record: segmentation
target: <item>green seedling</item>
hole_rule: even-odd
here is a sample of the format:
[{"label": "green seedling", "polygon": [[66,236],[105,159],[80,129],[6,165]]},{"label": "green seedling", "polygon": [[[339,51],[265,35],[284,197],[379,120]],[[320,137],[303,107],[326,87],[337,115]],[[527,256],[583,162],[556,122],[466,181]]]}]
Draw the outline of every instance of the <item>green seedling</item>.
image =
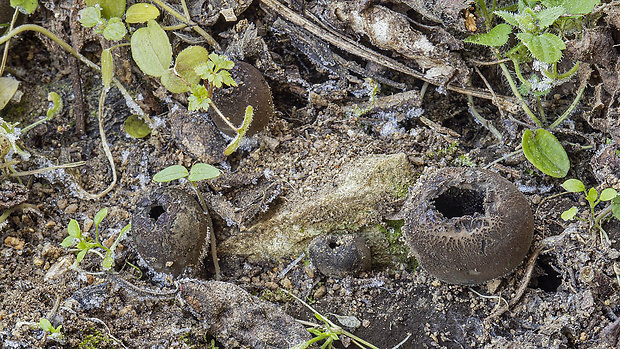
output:
[{"label": "green seedling", "polygon": [[39,322],[39,327],[47,333],[48,333],[49,337],[58,340],[62,339],[63,337],[62,332],[61,334],[62,325],[58,325],[55,329],[49,320],[45,318],[41,318]]},{"label": "green seedling", "polygon": [[105,271],[109,271],[114,265],[114,254],[117,246],[124,234],[131,229],[131,222],[122,228],[118,236],[109,248],[100,242],[100,224],[107,215],[108,211],[106,207],[95,214],[94,220],[95,232],[95,239],[84,236],[76,220],[71,219],[67,228],[68,235],[61,244],[65,248],[71,247],[75,245],[77,254],[75,266],[78,266],[88,252],[94,253],[102,259],[101,266]]},{"label": "green seedling", "polygon": [[[189,171],[183,165],[173,165],[166,168],[157,173],[153,176],[153,180],[160,183],[170,182],[179,179],[186,178],[196,193],[204,213],[208,217],[207,221],[211,223],[208,207],[205,199],[198,187],[197,182],[204,180],[212,179],[217,177],[221,174],[218,169],[211,165],[203,163],[195,163]],[[210,236],[211,252],[217,281],[220,279],[220,271],[216,248],[216,241],[213,228],[209,225]]]},{"label": "green seedling", "polygon": [[[609,242],[608,235],[602,227],[602,223],[604,219],[608,218],[610,214],[620,220],[620,199],[616,190],[612,188],[606,188],[599,194],[597,190],[593,187],[587,190],[583,182],[577,179],[568,179],[561,185],[567,192],[576,193],[582,193],[588,202],[590,209],[588,219],[584,219],[577,216],[578,212],[578,208],[574,206],[565,211],[560,216],[564,220],[578,219],[589,222],[591,229],[598,229],[602,238],[604,238]],[[612,201],[608,207],[597,213],[594,210],[599,203]]]},{"label": "green seedling", "polygon": [[[580,100],[586,86],[582,84],[572,103],[563,114],[550,124],[542,107],[543,98],[549,94],[552,88],[565,82],[578,71],[578,62],[566,72],[558,72],[558,63],[562,58],[566,43],[562,35],[567,26],[567,21],[590,13],[600,0],[577,1],[573,0],[519,0],[516,12],[496,9],[496,0],[489,9],[484,0],[476,0],[478,12],[485,18],[488,32],[469,36],[465,42],[492,47],[499,61],[498,63],[513,93],[520,103],[523,110],[534,125],[534,130],[527,129],[522,136],[522,147],[525,156],[534,166],[547,175],[559,178],[565,177],[570,169],[570,162],[564,149],[555,136],[549,131],[555,128],[571,114]],[[535,99],[539,116],[533,113],[523,95],[531,96]],[[498,48],[507,44],[513,32],[516,40],[513,46],[502,52]],[[528,64],[532,71],[529,77],[523,75],[521,65]],[[491,28],[494,15],[499,17],[506,23],[501,23]],[[514,69],[512,73],[503,62],[503,58],[510,60]],[[514,72],[521,85],[517,86],[512,76]]]},{"label": "green seedling", "polygon": [[[315,336],[312,339],[294,346],[293,349],[304,349],[312,347],[313,344],[323,342],[320,348],[323,349],[334,349],[333,342],[340,340],[341,335],[349,338],[353,344],[360,348],[380,349],[379,348],[345,330],[341,327],[335,324],[308,304],[293,294],[285,290],[283,291],[294,298],[314,313],[315,318],[323,323],[321,324],[314,323],[301,320],[295,320],[304,325],[309,327],[306,329]],[[342,316],[338,316],[339,321],[348,322],[351,317]]]},{"label": "green seedling", "polygon": [[357,104],[353,109],[353,113],[358,117],[360,117],[369,112],[374,107],[376,100],[376,96],[380,89],[379,83],[370,78],[366,78],[364,85],[370,87],[369,96],[370,100],[368,106],[364,108],[360,108]]}]

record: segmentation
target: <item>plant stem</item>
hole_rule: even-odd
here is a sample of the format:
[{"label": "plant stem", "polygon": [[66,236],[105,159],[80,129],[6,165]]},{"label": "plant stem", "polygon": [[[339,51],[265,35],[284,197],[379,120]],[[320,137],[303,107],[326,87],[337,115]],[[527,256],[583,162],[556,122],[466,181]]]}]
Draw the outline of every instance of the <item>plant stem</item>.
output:
[{"label": "plant stem", "polygon": [[[2,62],[0,66],[0,76],[2,76],[5,68],[10,44],[10,40],[6,42],[2,58]],[[9,31],[13,30],[19,11],[16,7],[10,24]]]},{"label": "plant stem", "polygon": [[520,102],[523,111],[527,114],[531,121],[535,123],[537,127],[542,128],[543,126],[542,122],[539,120],[531,110],[520,93],[508,69],[504,63],[499,63],[500,67],[510,86],[512,91],[515,96]]},{"label": "plant stem", "polygon": [[221,50],[221,48],[214,38],[203,29],[194,22],[188,19],[167,4],[161,0],[151,0],[155,3],[161,7],[182,22],[191,27],[198,33],[212,46],[217,50]]},{"label": "plant stem", "polygon": [[546,117],[542,103],[540,96],[536,95],[536,98],[538,110],[542,120],[544,124],[547,124],[547,120]]},{"label": "plant stem", "polygon": [[582,96],[585,90],[586,86],[585,82],[578,92],[577,96],[575,98],[572,103],[566,111],[554,122],[549,126],[549,129],[552,129],[556,127],[564,121],[572,112],[576,107]]},{"label": "plant stem", "polygon": [[206,201],[198,187],[197,182],[189,181],[196,193],[198,197],[205,216],[207,216],[208,227],[210,235],[211,253],[215,271],[215,277],[217,281],[221,280],[221,277],[219,264],[219,260],[217,256],[216,241],[215,234]]},{"label": "plant stem", "polygon": [[218,115],[232,130],[237,131],[238,129],[238,127],[237,127],[228,120],[229,119],[225,117],[212,101],[208,104],[215,110]]},{"label": "plant stem", "polygon": [[481,116],[475,107],[473,99],[473,96],[469,95],[468,96],[468,102],[469,108],[471,113],[477,121],[478,121],[492,133],[499,141],[500,141],[504,140],[500,132],[491,124],[489,120],[485,119],[482,115]]},{"label": "plant stem", "polygon": [[607,207],[598,214],[599,215],[594,216],[594,226],[598,227],[599,226],[601,225],[601,221],[607,217],[612,211],[612,208],[610,204],[608,207]]}]

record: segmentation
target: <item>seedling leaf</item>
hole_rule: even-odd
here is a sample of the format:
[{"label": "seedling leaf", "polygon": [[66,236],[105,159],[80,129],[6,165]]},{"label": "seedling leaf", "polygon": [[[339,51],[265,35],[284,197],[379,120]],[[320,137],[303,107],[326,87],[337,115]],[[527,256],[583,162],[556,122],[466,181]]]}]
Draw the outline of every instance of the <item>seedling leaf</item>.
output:
[{"label": "seedling leaf", "polygon": [[62,241],[61,246],[67,248],[72,246],[75,242],[75,237],[71,236],[68,236]]},{"label": "seedling leaf", "polygon": [[603,190],[600,195],[600,201],[609,201],[615,198],[618,194],[618,193],[615,189],[611,188],[607,188]]},{"label": "seedling leaf", "polygon": [[565,13],[565,9],[561,6],[555,6],[542,10],[535,15],[539,21],[539,25],[542,30],[552,25],[559,17]]},{"label": "seedling leaf", "polygon": [[196,84],[200,81],[200,76],[193,70],[199,65],[205,63],[209,60],[209,55],[207,50],[201,46],[189,46],[178,54],[175,63],[175,69],[179,76],[192,86]]},{"label": "seedling leaf", "polygon": [[468,37],[463,40],[466,42],[488,46],[500,46],[504,45],[508,41],[510,33],[513,31],[510,25],[503,23],[499,24],[493,28],[487,33],[479,34],[475,34]]},{"label": "seedling leaf", "polygon": [[126,0],[86,0],[86,6],[95,6],[97,3],[102,9],[101,14],[107,19],[114,17],[122,17],[125,12],[126,4]]},{"label": "seedling leaf", "polygon": [[126,12],[126,17],[125,22],[133,24],[136,23],[143,23],[149,20],[153,20],[159,17],[160,13],[158,8],[150,4],[144,3],[136,3],[128,8]]},{"label": "seedling leaf", "polygon": [[165,88],[169,91],[173,93],[184,93],[190,91],[190,86],[185,81],[175,74],[175,70],[171,68],[166,70],[161,77],[161,81]]},{"label": "seedling leaf", "polygon": [[38,1],[36,0],[11,0],[10,3],[11,7],[16,8],[21,12],[25,14],[32,14],[36,9],[38,5]]},{"label": "seedling leaf", "polygon": [[616,196],[612,201],[611,206],[612,212],[615,218],[619,220],[620,220],[620,196]]},{"label": "seedling leaf", "polygon": [[17,91],[19,85],[19,81],[11,77],[0,77],[0,110],[3,109]]},{"label": "seedling leaf", "polygon": [[103,84],[105,88],[109,88],[111,84],[114,72],[113,58],[109,48],[103,50],[101,54],[101,66],[102,78]]},{"label": "seedling leaf", "polygon": [[58,93],[54,92],[50,92],[49,94],[48,92],[48,101],[51,102],[51,106],[48,109],[46,113],[46,119],[49,120],[56,116],[61,112],[63,107],[63,103],[62,99]]},{"label": "seedling leaf", "polygon": [[87,251],[86,249],[82,249],[77,255],[76,260],[76,264],[78,264],[82,261],[85,256]]},{"label": "seedling leaf", "polygon": [[586,196],[586,198],[591,204],[595,202],[596,201],[598,197],[598,193],[596,189],[592,187],[593,188],[590,188]]},{"label": "seedling leaf", "polygon": [[104,270],[110,270],[112,267],[114,263],[114,260],[112,256],[112,253],[108,251],[102,261],[102,266]]},{"label": "seedling leaf", "polygon": [[566,47],[566,46],[562,39],[556,35],[549,33],[545,33],[538,35],[534,35],[530,33],[519,33],[515,35],[528,49],[536,59],[546,63],[554,63],[560,60],[562,56],[562,52]]},{"label": "seedling leaf", "polygon": [[231,143],[225,148],[224,153],[225,156],[228,156],[238,149],[239,146],[242,139],[249,128],[253,118],[253,106],[247,106],[243,123],[239,129],[237,129],[237,134]]},{"label": "seedling leaf", "polygon": [[190,174],[184,166],[180,165],[172,165],[162,170],[153,176],[153,180],[157,182],[169,182],[178,179],[186,177]]},{"label": "seedling leaf", "polygon": [[55,330],[51,323],[48,319],[44,318],[41,318],[39,324],[40,328],[47,332],[52,332],[52,330]]},{"label": "seedling leaf", "polygon": [[188,98],[189,103],[188,108],[191,111],[200,110],[198,109],[208,110],[211,100],[208,96],[209,96],[208,92],[205,87],[206,86],[200,85],[194,85],[191,89],[192,94]]},{"label": "seedling leaf", "polygon": [[148,124],[137,115],[131,115],[126,119],[124,124],[125,130],[129,135],[135,138],[143,138],[150,134],[151,130]]},{"label": "seedling leaf", "polygon": [[103,208],[95,214],[93,222],[96,227],[98,227],[103,220],[107,215],[108,214],[108,210],[107,208]]},{"label": "seedling leaf", "polygon": [[571,220],[576,216],[578,209],[577,211],[577,207],[574,206],[569,209],[565,211],[561,214],[561,218],[565,221]]},{"label": "seedling leaf", "polygon": [[522,146],[524,154],[529,161],[537,168],[544,173],[553,177],[562,178],[566,176],[570,167],[570,162],[564,149],[555,136],[548,131],[543,129],[538,129],[533,132],[527,128],[524,133],[522,139]]},{"label": "seedling leaf", "polygon": [[577,179],[567,179],[562,185],[563,188],[569,192],[577,193],[578,192],[584,192],[585,190],[585,186],[582,181],[581,181]]},{"label": "seedling leaf", "polygon": [[211,165],[203,163],[198,163],[193,165],[190,171],[188,178],[189,181],[194,182],[218,177],[220,174],[220,170]]},{"label": "seedling leaf", "polygon": [[108,23],[103,31],[103,36],[108,40],[114,41],[118,41],[124,38],[124,37],[127,32],[125,25],[119,17],[112,17]]},{"label": "seedling leaf", "polygon": [[68,225],[67,229],[69,236],[78,238],[81,237],[81,231],[78,223],[75,219],[71,219]]},{"label": "seedling leaf", "polygon": [[84,27],[89,28],[94,26],[100,23],[101,17],[101,10],[96,7],[90,6],[83,9],[78,12],[78,20],[82,25]]},{"label": "seedling leaf", "polygon": [[167,35],[157,22],[149,20],[146,27],[141,28],[135,31],[131,38],[131,43],[132,57],[139,67],[145,74],[157,77],[162,76],[169,67],[172,61],[172,49]]}]

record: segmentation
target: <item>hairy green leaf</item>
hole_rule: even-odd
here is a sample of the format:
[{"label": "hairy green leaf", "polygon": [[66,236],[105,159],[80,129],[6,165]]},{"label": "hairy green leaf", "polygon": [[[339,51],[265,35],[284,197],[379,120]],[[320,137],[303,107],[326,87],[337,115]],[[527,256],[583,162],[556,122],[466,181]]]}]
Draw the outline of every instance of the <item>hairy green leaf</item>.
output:
[{"label": "hairy green leaf", "polygon": [[49,93],[48,94],[48,101],[51,102],[46,113],[46,120],[49,120],[56,116],[62,111],[63,107],[63,101],[59,94],[55,92],[51,92]]},{"label": "hairy green leaf", "polygon": [[131,38],[131,43],[132,57],[139,67],[145,74],[157,77],[162,76],[169,67],[172,61],[172,49],[168,37],[163,29],[154,20],[149,20],[146,27],[141,28],[135,31]]},{"label": "hairy green leaf", "polygon": [[518,28],[519,24],[514,14],[510,12],[499,10],[501,11],[494,11],[494,14],[498,15],[500,17],[507,23]]},{"label": "hairy green leaf", "polygon": [[0,110],[4,108],[6,105],[12,98],[17,91],[19,85],[19,81],[12,77],[0,77]]},{"label": "hairy green leaf", "polygon": [[102,266],[104,270],[110,270],[112,267],[114,263],[113,257],[111,252],[108,251],[105,255],[104,259],[102,261]]},{"label": "hairy green leaf", "polygon": [[528,49],[536,59],[546,63],[554,63],[560,60],[562,56],[562,52],[566,47],[566,46],[562,39],[555,35],[550,33],[544,33],[539,35],[535,35],[528,33],[518,33],[516,36]]},{"label": "hairy green leaf", "polygon": [[561,15],[565,14],[565,9],[561,6],[555,6],[542,10],[536,14],[537,20],[538,18],[540,29],[544,29],[552,25]]},{"label": "hairy green leaf", "polygon": [[188,170],[184,166],[180,165],[172,165],[162,170],[153,176],[153,180],[157,182],[168,182],[182,178],[187,177],[189,174]]},{"label": "hairy green leaf", "polygon": [[189,181],[194,182],[218,177],[220,174],[220,170],[211,165],[203,163],[197,163],[192,166],[188,178]]},{"label": "hairy green leaf", "polygon": [[561,6],[565,9],[565,13],[575,15],[585,14],[589,14],[593,10],[595,6],[599,5],[600,0],[585,0],[581,1],[575,0],[542,0],[541,3],[547,7]]},{"label": "hairy green leaf", "polygon": [[537,168],[544,173],[553,177],[562,178],[566,176],[570,167],[570,162],[564,149],[555,136],[548,131],[543,129],[538,129],[533,132],[527,128],[524,133],[522,139],[522,146],[524,154],[528,160]]},{"label": "hairy green leaf", "polygon": [[249,128],[251,123],[253,119],[253,107],[248,105],[246,108],[244,119],[241,127],[237,130],[237,134],[230,144],[226,147],[224,151],[224,155],[227,156],[231,155],[235,151],[236,151],[240,145],[241,141],[245,135],[245,134]]},{"label": "hairy green leaf", "polygon": [[145,137],[151,133],[151,129],[147,123],[137,115],[131,115],[125,120],[124,125],[125,131],[132,137],[140,139]]},{"label": "hairy green leaf", "polygon": [[582,181],[581,181],[577,179],[568,179],[561,185],[566,191],[576,193],[580,192],[584,192],[585,190],[585,186]]},{"label": "hairy green leaf", "polygon": [[86,0],[86,6],[93,6],[98,3],[102,10],[102,15],[107,19],[114,17],[122,17],[125,12],[126,2],[125,0]]},{"label": "hairy green leaf", "polygon": [[465,42],[488,46],[500,46],[504,45],[508,41],[510,33],[512,32],[512,27],[507,24],[503,23],[499,24],[493,28],[487,33],[477,34],[472,35],[464,39]]},{"label": "hairy green leaf", "polygon": [[126,17],[125,19],[126,23],[143,23],[149,20],[153,20],[159,17],[160,13],[159,9],[151,4],[145,3],[136,3],[128,8],[126,13]]}]

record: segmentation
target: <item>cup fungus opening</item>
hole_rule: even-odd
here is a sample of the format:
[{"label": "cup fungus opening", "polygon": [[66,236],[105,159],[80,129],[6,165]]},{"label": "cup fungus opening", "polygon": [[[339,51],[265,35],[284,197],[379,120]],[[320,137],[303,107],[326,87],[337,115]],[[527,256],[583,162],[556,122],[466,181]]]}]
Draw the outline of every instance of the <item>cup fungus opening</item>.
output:
[{"label": "cup fungus opening", "polygon": [[472,216],[476,213],[483,215],[485,215],[485,209],[484,202],[486,191],[460,187],[452,186],[445,191],[432,201],[437,211],[443,215],[446,219],[462,217],[463,216]]},{"label": "cup fungus opening", "polygon": [[149,217],[154,220],[156,221],[160,216],[166,212],[164,208],[160,205],[155,205],[157,206],[152,206],[149,211]]}]

